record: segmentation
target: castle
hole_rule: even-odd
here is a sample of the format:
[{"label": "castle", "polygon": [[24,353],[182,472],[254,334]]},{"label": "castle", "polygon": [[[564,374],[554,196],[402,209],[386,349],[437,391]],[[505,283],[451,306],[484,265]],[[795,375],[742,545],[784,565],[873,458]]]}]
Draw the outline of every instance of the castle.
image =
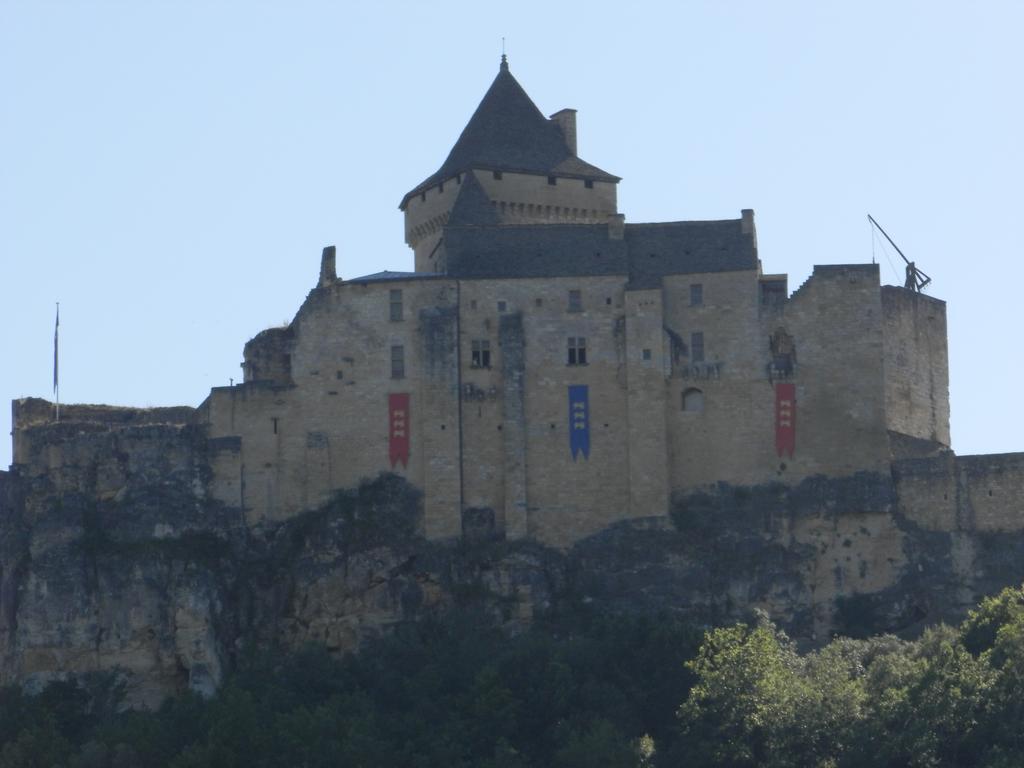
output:
[{"label": "castle", "polygon": [[877,265],[822,265],[792,294],[784,275],[762,273],[752,211],[732,220],[626,224],[615,203],[618,178],[577,158],[574,111],[543,117],[503,63],[499,73],[442,166],[400,201],[416,271],[339,279],[334,247],[324,248],[318,281],[288,326],[264,330],[244,346],[244,382],[214,389],[200,406],[145,409],[61,404],[30,397],[13,403],[14,463],[0,474],[0,681],[33,684],[87,671],[116,670],[127,679],[132,702],[151,706],[181,689],[212,693],[247,642],[294,649],[315,642],[334,652],[354,651],[389,628],[461,605],[482,609],[511,626],[528,624],[535,613],[582,601],[610,611],[676,612],[707,626],[744,618],[755,606],[807,642],[842,633],[915,632],[936,621],[958,621],[981,597],[1024,579],[1024,453],[958,457],[950,450],[945,304],[911,289],[881,285]]},{"label": "castle", "polygon": [[[752,210],[730,220],[627,223],[616,205],[618,177],[578,158],[575,111],[565,108],[546,119],[515,79],[503,56],[499,72],[440,169],[401,198],[406,243],[414,250],[415,270],[339,279],[333,246],[323,251],[319,279],[289,326],[265,330],[244,345],[244,382],[214,389],[200,407],[145,412],[64,406],[61,419],[111,425],[151,420],[199,426],[208,442],[208,494],[254,524],[288,518],[383,470],[402,474],[423,493],[423,533],[429,538],[457,537],[470,525],[507,539],[528,538],[562,548],[621,519],[665,516],[672,496],[725,482],[737,485],[793,484],[812,476],[846,477],[864,471],[890,473],[893,461],[948,453],[950,443],[945,303],[903,287],[882,286],[875,264],[821,266],[791,295],[786,276],[762,272]],[[27,399],[14,405],[14,465],[29,465],[41,455],[33,427],[53,420],[51,404]]]}]

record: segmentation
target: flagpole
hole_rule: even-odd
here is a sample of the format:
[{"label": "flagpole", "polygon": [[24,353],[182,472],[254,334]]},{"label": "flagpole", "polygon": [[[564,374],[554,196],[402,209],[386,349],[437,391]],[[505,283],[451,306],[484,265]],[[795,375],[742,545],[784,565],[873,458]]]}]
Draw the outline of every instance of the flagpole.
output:
[{"label": "flagpole", "polygon": [[59,301],[56,304],[56,315],[54,335],[54,360],[53,383],[55,398],[55,420],[59,423],[60,411],[59,382]]}]

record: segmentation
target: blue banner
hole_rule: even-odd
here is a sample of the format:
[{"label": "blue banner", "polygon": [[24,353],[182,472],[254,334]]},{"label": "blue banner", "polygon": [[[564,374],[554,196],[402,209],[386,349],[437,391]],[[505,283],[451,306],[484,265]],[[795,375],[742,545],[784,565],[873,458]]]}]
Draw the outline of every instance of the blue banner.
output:
[{"label": "blue banner", "polygon": [[575,462],[580,452],[586,460],[590,450],[589,413],[588,386],[584,385],[572,385],[568,386],[569,412],[570,449]]}]

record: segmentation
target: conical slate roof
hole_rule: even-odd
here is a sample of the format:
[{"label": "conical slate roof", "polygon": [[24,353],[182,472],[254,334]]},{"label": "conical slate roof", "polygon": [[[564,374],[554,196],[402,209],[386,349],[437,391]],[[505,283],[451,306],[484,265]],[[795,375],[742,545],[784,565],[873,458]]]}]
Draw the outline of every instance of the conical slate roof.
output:
[{"label": "conical slate roof", "polygon": [[507,61],[503,55],[499,72],[440,169],[404,196],[400,207],[404,208],[409,198],[459,173],[464,173],[471,168],[568,176],[616,182],[619,178],[581,160],[571,151],[560,128],[542,114],[510,72]]}]

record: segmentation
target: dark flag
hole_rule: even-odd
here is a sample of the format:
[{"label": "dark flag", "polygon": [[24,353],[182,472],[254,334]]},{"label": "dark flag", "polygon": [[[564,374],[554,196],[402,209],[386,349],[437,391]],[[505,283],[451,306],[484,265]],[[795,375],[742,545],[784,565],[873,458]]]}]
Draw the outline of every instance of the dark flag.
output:
[{"label": "dark flag", "polygon": [[778,456],[788,455],[791,459],[795,453],[796,413],[796,392],[794,383],[777,383],[775,387],[776,391],[775,414],[776,420],[776,448]]},{"label": "dark flag", "polygon": [[588,387],[584,385],[572,385],[568,386],[569,408],[570,449],[575,462],[581,452],[584,458],[588,460],[590,448],[589,419],[589,406]]}]

